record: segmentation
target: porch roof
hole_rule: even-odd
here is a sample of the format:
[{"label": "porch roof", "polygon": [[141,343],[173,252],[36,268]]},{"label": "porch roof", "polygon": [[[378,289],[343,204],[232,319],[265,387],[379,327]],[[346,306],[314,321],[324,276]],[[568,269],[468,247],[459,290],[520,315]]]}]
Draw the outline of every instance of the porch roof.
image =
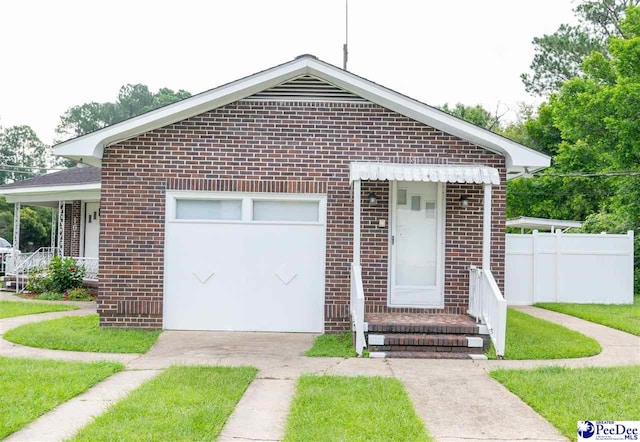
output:
[{"label": "porch roof", "polygon": [[437,182],[487,184],[500,185],[500,178],[498,170],[491,167],[478,165],[408,164],[368,162],[355,162],[350,164],[350,182],[357,180],[387,180]]},{"label": "porch roof", "polygon": [[83,200],[99,200],[101,185],[101,169],[86,165],[79,165],[68,169],[0,186],[0,196],[5,197],[6,201],[12,203],[20,202],[35,205],[57,207],[58,201]]}]

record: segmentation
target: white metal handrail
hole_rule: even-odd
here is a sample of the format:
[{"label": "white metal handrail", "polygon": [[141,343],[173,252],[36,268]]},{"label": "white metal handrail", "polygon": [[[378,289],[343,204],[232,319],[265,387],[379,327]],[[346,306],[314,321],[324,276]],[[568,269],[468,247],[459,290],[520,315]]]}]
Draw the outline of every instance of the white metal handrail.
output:
[{"label": "white metal handrail", "polygon": [[502,295],[492,273],[489,269],[482,269],[472,266],[470,269],[470,287],[469,314],[473,316],[487,326],[490,336],[495,348],[497,357],[502,358],[504,357],[506,339],[506,328],[507,306],[506,301]]},{"label": "white metal handrail", "polygon": [[[56,256],[58,248],[44,247],[39,249],[35,252],[30,254],[13,254],[9,255],[6,268],[5,270],[7,275],[15,276],[16,280],[16,293],[21,292],[20,276],[25,274],[34,269],[43,270],[48,266],[53,256]],[[25,283],[24,279],[22,282]]]},{"label": "white metal handrail", "polygon": [[355,333],[355,347],[357,355],[361,356],[366,345],[364,330],[364,293],[362,281],[362,273],[361,266],[354,263],[352,263],[350,277],[351,282],[350,303],[350,311],[353,330]]},{"label": "white metal handrail", "polygon": [[98,280],[99,258],[79,257],[72,257],[76,261],[79,266],[85,266],[85,274],[84,279],[93,280]]},{"label": "white metal handrail", "polygon": [[47,267],[52,257],[57,255],[57,248],[43,247],[30,254],[13,254],[8,255],[6,273],[12,275],[16,275],[23,274],[34,268],[43,268]]}]

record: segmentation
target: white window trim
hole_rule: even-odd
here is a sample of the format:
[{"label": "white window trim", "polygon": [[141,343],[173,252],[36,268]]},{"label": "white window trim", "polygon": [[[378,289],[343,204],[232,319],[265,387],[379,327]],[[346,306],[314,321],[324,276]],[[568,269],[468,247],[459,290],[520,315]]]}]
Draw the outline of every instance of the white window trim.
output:
[{"label": "white window trim", "polygon": [[[167,222],[172,223],[195,223],[218,224],[252,224],[267,225],[271,224],[284,225],[304,225],[317,226],[326,224],[326,210],[327,200],[326,195],[322,194],[261,193],[231,192],[185,191],[166,191],[166,210]],[[225,199],[230,200],[242,200],[242,211],[240,220],[219,220],[197,219],[176,219],[176,200],[180,199],[189,199],[193,200],[198,199],[206,200],[210,199],[219,200]],[[318,202],[319,206],[318,214],[319,218],[318,221],[257,221],[253,220],[253,201],[309,201]]]},{"label": "white window trim", "polygon": [[[392,290],[392,284],[393,248],[392,244],[393,224],[395,221],[393,217],[393,207],[395,203],[398,181],[389,181],[389,196],[390,194],[388,209],[388,259],[387,282],[387,307],[394,308],[444,308],[445,263],[446,219],[446,183],[438,182],[437,191],[436,212],[441,214],[437,217],[438,225],[437,229],[438,239],[437,243],[438,247],[437,253],[439,258],[436,278],[436,286],[426,286],[425,288],[437,290],[441,300],[441,304],[436,306],[423,306],[412,304],[391,304]],[[409,205],[409,198],[407,194],[407,205]],[[398,286],[399,289],[404,286]]]}]

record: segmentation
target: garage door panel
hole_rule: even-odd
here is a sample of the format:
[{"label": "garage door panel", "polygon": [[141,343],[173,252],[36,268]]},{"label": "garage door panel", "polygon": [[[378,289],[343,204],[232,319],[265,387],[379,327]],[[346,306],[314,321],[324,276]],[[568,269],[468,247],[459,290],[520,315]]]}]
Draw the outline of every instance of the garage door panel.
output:
[{"label": "garage door panel", "polygon": [[167,224],[166,240],[165,329],[322,332],[323,328],[325,227],[318,224],[299,225],[247,223],[195,223],[180,222]]}]

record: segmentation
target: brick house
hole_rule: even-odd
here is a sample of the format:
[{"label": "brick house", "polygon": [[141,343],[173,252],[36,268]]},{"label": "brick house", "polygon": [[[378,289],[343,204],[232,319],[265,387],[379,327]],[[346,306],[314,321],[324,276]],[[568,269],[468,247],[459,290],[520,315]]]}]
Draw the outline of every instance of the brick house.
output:
[{"label": "brick house", "polygon": [[[102,170],[98,210],[87,209],[84,195],[54,196],[79,213],[68,219],[72,222],[99,218],[99,312],[103,326],[204,330],[330,332],[362,327],[364,320],[382,316],[465,315],[475,307],[470,304],[471,266],[483,269],[495,290],[503,289],[505,241],[505,181],[549,166],[549,157],[305,54],[294,60],[56,146],[56,153]],[[0,190],[12,202],[25,201],[29,191],[19,183]],[[86,232],[86,225],[68,229]]]}]

